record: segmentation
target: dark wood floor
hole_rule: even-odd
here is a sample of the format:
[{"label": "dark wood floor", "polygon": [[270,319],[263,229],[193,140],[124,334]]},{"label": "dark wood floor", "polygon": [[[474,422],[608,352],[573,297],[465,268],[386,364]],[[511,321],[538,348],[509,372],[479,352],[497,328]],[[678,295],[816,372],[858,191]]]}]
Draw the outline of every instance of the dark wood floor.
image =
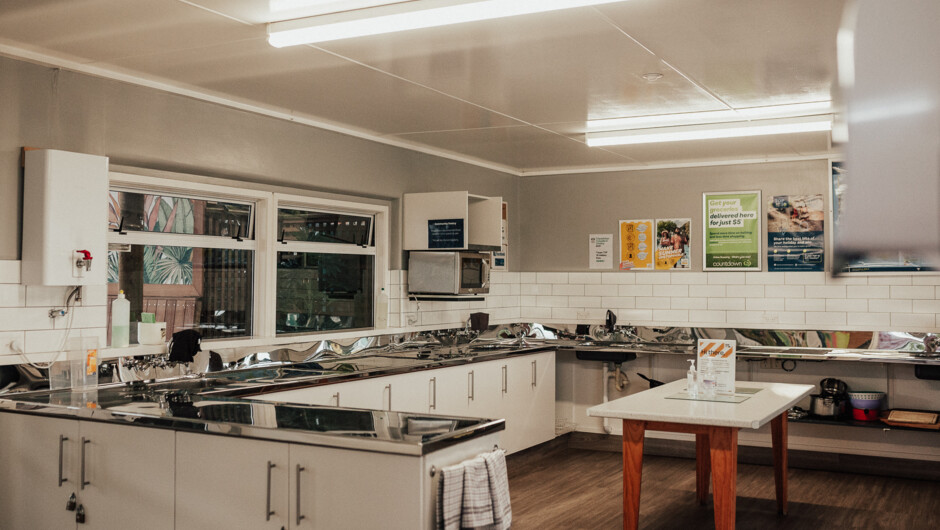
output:
[{"label": "dark wood floor", "polygon": [[[799,469],[789,470],[789,516],[776,515],[772,466],[738,464],[737,528],[742,529],[936,529],[940,528],[940,482]],[[569,448],[561,443],[509,456],[508,463],[514,530],[579,529],[617,529],[622,527],[622,463],[620,453]],[[689,530],[714,527],[712,505],[700,506],[695,502],[695,464],[693,459],[645,456],[643,467],[640,528]]]}]

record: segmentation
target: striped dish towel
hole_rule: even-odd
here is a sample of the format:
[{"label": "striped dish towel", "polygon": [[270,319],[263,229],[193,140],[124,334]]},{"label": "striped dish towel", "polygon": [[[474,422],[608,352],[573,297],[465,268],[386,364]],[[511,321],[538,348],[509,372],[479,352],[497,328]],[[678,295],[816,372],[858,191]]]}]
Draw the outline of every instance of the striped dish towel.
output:
[{"label": "striped dish towel", "polygon": [[465,469],[463,464],[459,464],[442,468],[438,488],[437,528],[441,530],[459,530],[461,525],[462,504],[464,489],[464,473]]},{"label": "striped dish towel", "polygon": [[493,506],[493,529],[498,530],[505,530],[510,528],[512,519],[507,469],[504,450],[498,449],[492,452],[481,455],[485,461],[488,475],[489,485]]},{"label": "striped dish towel", "polygon": [[493,504],[493,498],[491,494],[486,462],[482,456],[463,462],[464,470],[464,479],[461,521],[461,528],[473,528],[488,527],[494,523]]}]

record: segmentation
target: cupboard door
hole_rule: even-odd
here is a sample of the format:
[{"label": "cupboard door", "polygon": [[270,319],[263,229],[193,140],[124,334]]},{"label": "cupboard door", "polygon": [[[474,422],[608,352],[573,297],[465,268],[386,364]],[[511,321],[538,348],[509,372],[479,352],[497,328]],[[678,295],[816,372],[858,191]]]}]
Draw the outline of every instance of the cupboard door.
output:
[{"label": "cupboard door", "polygon": [[[175,433],[169,430],[81,421],[79,425],[80,439],[76,444],[79,462],[79,502],[85,507],[85,523],[78,528],[101,529],[170,529],[174,528]],[[82,476],[85,483],[82,488]]]},{"label": "cupboard door", "polygon": [[75,420],[48,418],[11,413],[0,413],[0,511],[0,528],[11,529],[46,528],[51,529],[76,528],[75,511],[68,511],[66,507],[69,497],[79,493],[78,472],[79,422]]},{"label": "cupboard door", "polygon": [[511,359],[509,366],[509,387],[508,392],[509,402],[506,408],[507,432],[503,438],[506,451],[511,453],[554,439],[555,417],[555,373],[554,352],[548,352]]},{"label": "cupboard door", "polygon": [[377,528],[409,530],[426,527],[422,522],[424,504],[422,502],[420,457],[290,444],[290,529],[325,529],[332,530]]},{"label": "cupboard door", "polygon": [[222,436],[177,432],[176,437],[177,442],[176,475],[176,528],[182,530],[188,529],[225,528],[278,529],[290,527],[288,512],[288,485],[289,471],[288,444]]},{"label": "cupboard door", "polygon": [[429,407],[429,412],[433,414],[464,416],[470,416],[471,393],[469,387],[469,374],[471,370],[470,366],[455,366],[428,371],[431,403],[434,407]]},{"label": "cupboard door", "polygon": [[296,389],[259,395],[250,397],[249,399],[260,401],[294,403],[310,405],[331,406],[340,406],[342,398],[342,390],[344,383]]}]

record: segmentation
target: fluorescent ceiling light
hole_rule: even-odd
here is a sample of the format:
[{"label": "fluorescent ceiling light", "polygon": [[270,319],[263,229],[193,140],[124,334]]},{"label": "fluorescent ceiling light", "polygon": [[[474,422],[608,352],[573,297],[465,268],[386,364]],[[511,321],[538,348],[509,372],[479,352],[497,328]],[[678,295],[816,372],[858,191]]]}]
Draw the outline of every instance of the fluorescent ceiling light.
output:
[{"label": "fluorescent ceiling light", "polygon": [[693,125],[585,133],[587,146],[599,146],[622,145],[724,138],[808,132],[827,131],[832,129],[832,119],[829,115],[794,118]]},{"label": "fluorescent ceiling light", "polygon": [[321,42],[440,26],[580,7],[613,3],[624,0],[417,0],[293,20],[268,24],[269,43],[273,46],[280,47]]},{"label": "fluorescent ceiling light", "polygon": [[587,122],[587,128],[592,130],[631,129],[728,122],[747,120],[804,116],[819,114],[826,114],[832,112],[831,100],[805,103],[786,104],[712,111],[706,111],[630,117],[593,120]]}]

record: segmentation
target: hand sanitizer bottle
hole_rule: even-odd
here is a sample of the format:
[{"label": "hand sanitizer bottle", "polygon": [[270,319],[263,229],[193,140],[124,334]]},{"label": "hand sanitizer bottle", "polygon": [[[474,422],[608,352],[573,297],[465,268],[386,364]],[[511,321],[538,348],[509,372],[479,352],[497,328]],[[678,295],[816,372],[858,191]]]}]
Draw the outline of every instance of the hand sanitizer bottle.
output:
[{"label": "hand sanitizer bottle", "polygon": [[701,362],[700,367],[702,370],[701,376],[702,384],[703,397],[707,399],[713,399],[716,397],[717,387],[717,383],[716,374],[713,367],[711,358],[706,356],[704,359],[704,368],[701,368]]},{"label": "hand sanitizer bottle", "polygon": [[692,399],[696,399],[698,395],[697,374],[695,368],[695,359],[689,359],[690,367],[687,373],[687,393]]}]

